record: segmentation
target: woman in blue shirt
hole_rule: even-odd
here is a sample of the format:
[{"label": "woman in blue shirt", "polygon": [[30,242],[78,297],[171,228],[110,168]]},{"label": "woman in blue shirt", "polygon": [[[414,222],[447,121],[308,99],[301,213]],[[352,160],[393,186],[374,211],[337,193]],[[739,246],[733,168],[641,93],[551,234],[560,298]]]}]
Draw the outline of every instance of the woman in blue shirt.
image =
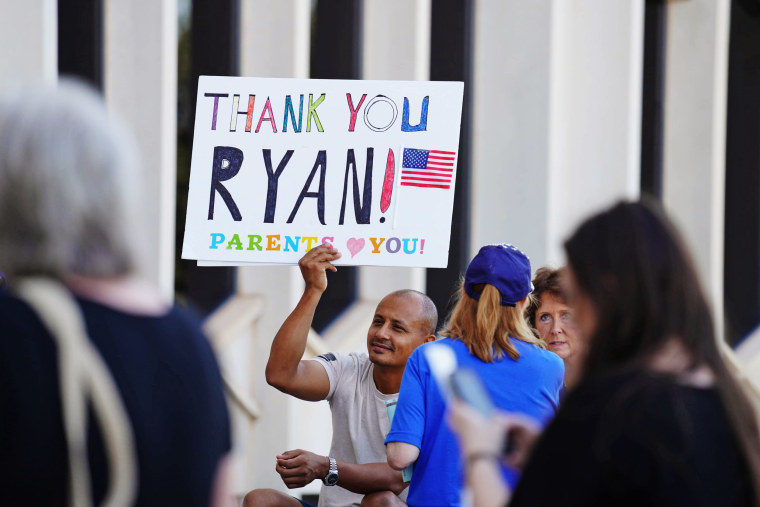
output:
[{"label": "woman in blue shirt", "polygon": [[[526,255],[511,245],[485,245],[468,266],[458,301],[442,334],[447,338],[419,347],[410,357],[405,370],[396,411],[391,430],[386,439],[388,460],[391,467],[401,470],[414,462],[414,469],[407,502],[415,506],[459,506],[463,480],[463,465],[457,440],[445,423],[446,403],[432,375],[424,354],[427,346],[446,346],[454,352],[459,366],[473,370],[481,377],[496,407],[501,409],[524,414],[545,424],[557,410],[564,372],[562,359],[547,350],[544,342],[533,335],[524,318],[532,289],[530,263]],[[518,474],[511,468],[502,471],[508,483],[516,484]]]}]

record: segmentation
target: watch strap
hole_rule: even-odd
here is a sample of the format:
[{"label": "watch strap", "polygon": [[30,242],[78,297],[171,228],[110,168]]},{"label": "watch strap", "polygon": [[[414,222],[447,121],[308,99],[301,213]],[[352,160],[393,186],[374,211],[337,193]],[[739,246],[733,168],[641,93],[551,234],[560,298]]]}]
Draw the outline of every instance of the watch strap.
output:
[{"label": "watch strap", "polygon": [[[327,474],[322,480],[323,484],[328,486],[332,486],[336,484],[338,475],[337,462],[334,457],[328,456],[329,464],[329,469]],[[334,480],[329,480],[334,477]]]}]

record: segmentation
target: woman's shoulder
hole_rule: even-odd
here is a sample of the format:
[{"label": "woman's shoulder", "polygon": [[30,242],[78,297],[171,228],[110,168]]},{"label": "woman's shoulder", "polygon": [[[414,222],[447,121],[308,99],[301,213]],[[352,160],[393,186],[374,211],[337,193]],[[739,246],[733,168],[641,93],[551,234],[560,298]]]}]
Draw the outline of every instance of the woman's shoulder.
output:
[{"label": "woman's shoulder", "polygon": [[519,339],[511,338],[512,342],[520,355],[520,361],[524,358],[530,361],[535,361],[540,364],[544,365],[549,368],[560,368],[564,371],[564,362],[558,355],[535,344],[526,342]]},{"label": "woman's shoulder", "polygon": [[718,390],[713,387],[695,387],[681,383],[674,377],[640,368],[631,368],[597,374],[583,380],[566,398],[562,408],[566,416],[580,416],[584,414],[591,414],[608,423],[613,421],[617,423],[615,427],[632,429],[638,432],[649,426],[661,427],[684,424],[683,414],[691,414],[712,411],[723,412]]}]

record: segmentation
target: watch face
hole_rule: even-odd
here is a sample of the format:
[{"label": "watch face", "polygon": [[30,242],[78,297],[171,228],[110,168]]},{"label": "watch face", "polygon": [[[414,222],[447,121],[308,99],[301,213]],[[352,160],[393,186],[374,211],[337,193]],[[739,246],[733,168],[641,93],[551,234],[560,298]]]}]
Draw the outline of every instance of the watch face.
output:
[{"label": "watch face", "polygon": [[338,480],[338,474],[334,472],[330,472],[327,477],[325,481],[327,485],[333,486],[333,485],[337,484]]}]

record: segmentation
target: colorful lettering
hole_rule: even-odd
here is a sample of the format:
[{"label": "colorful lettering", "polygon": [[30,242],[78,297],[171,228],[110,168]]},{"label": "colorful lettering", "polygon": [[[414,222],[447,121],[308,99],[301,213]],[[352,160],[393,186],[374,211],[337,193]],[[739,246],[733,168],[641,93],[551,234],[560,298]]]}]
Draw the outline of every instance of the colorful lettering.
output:
[{"label": "colorful lettering", "polygon": [[234,234],[232,238],[229,241],[227,245],[226,249],[232,249],[234,245],[236,250],[242,250],[243,246],[238,234]]},{"label": "colorful lettering", "polygon": [[312,245],[317,242],[318,238],[319,237],[303,237],[301,242],[305,242],[307,243],[305,251],[307,252],[311,250],[312,249]]},{"label": "colorful lettering", "polygon": [[285,108],[285,112],[283,122],[283,127],[282,131],[287,133],[288,121],[288,115],[290,115],[294,131],[294,132],[299,133],[301,132],[304,95],[300,94],[300,99],[298,124],[296,127],[295,121],[295,117],[291,98],[290,94],[286,96]]},{"label": "colorful lettering", "polygon": [[[265,105],[263,109],[259,120],[255,132],[258,133],[261,127],[262,121],[269,121],[272,129],[274,133],[277,133],[277,129],[273,114],[269,97],[267,97]],[[268,116],[264,117],[266,116],[268,112]]]},{"label": "colorful lettering", "polygon": [[320,132],[323,132],[323,128],[319,118],[317,114],[316,108],[323,102],[325,98],[324,92],[315,103],[312,103],[313,95],[309,93],[309,102],[307,118],[307,124],[306,131],[309,132],[311,131],[311,121],[312,117],[314,117],[317,130]]},{"label": "colorful lettering", "polygon": [[248,250],[254,250],[254,248],[259,251],[263,250],[261,245],[262,237],[259,235],[248,235],[249,241],[249,245],[247,249]]},{"label": "colorful lettering", "polygon": [[228,97],[228,94],[205,93],[204,96],[209,97],[214,97],[214,105],[212,119],[211,130],[216,130],[216,124],[218,109],[218,103],[220,97]]},{"label": "colorful lettering", "polygon": [[383,243],[385,240],[385,238],[379,238],[379,242],[378,243],[378,238],[370,237],[372,238],[369,238],[373,246],[373,249],[371,253],[380,253],[380,247]]},{"label": "colorful lettering", "polygon": [[[386,249],[388,253],[396,254],[400,249],[401,247],[401,242],[398,238],[394,237],[387,239],[386,245]],[[391,247],[392,242],[394,242],[395,247]]]},{"label": "colorful lettering", "polygon": [[279,242],[280,238],[280,235],[267,235],[267,244],[266,251],[280,251],[280,246]]},{"label": "colorful lettering", "polygon": [[409,101],[407,97],[404,98],[404,103],[402,117],[402,125],[401,130],[404,132],[409,132],[426,131],[428,111],[429,95],[423,98],[420,120],[417,125],[413,126],[409,124],[409,117],[410,113],[409,108]]},{"label": "colorful lettering", "polygon": [[254,107],[255,95],[249,95],[248,106],[247,110],[239,111],[239,103],[240,95],[235,94],[233,97],[232,111],[230,125],[230,131],[235,133],[238,114],[239,115],[246,115],[246,123],[245,132],[251,132],[252,120],[252,116]]},{"label": "colorful lettering", "polygon": [[218,244],[223,243],[225,238],[224,234],[218,233],[211,233],[211,244],[209,248],[212,249],[218,249]]},{"label": "colorful lettering", "polygon": [[346,93],[347,100],[350,111],[350,119],[348,131],[353,132],[355,128],[356,118],[358,111],[361,107],[363,102],[367,95],[363,94],[358,104],[355,109],[353,106],[352,98],[350,93]]},{"label": "colorful lettering", "polygon": [[301,236],[296,236],[294,241],[292,236],[285,236],[285,246],[283,251],[287,252],[291,251],[298,252],[298,245],[301,239]]}]

